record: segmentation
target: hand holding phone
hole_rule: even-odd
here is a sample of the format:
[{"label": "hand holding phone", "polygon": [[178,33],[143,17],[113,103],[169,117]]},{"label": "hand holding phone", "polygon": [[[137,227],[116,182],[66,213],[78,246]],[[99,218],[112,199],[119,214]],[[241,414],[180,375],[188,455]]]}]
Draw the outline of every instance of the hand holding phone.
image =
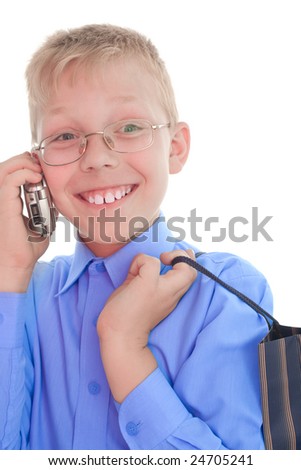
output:
[{"label": "hand holding phone", "polygon": [[23,186],[25,201],[28,213],[29,223],[29,228],[43,237],[49,237],[55,229],[56,223],[56,210],[52,202],[49,190],[44,178],[38,183],[28,183]]},{"label": "hand holding phone", "polygon": [[[0,292],[26,292],[35,264],[48,248],[50,240],[50,235],[55,226],[56,210],[48,198],[49,194],[45,188],[45,182],[41,183],[41,166],[37,160],[33,158],[28,151],[0,162],[0,224],[1,228],[0,235]],[[23,206],[20,195],[21,188],[25,207],[25,199],[29,210],[29,219],[23,214]],[[32,228],[37,231],[38,235],[34,236],[34,232],[30,231],[29,222],[31,218]],[[41,214],[41,220],[32,220],[37,215]],[[27,182],[32,184],[27,185],[25,191],[24,186]],[[37,208],[31,206],[36,203]],[[45,205],[45,196],[48,201]]]}]

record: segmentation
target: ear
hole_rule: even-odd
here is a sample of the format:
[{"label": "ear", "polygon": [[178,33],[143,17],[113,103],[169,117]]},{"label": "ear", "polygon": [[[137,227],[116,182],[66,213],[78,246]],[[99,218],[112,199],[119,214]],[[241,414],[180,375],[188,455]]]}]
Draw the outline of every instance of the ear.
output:
[{"label": "ear", "polygon": [[172,136],[170,152],[169,163],[169,174],[175,174],[181,171],[187,160],[189,152],[190,144],[190,135],[189,126],[184,122],[177,123],[172,131]]}]

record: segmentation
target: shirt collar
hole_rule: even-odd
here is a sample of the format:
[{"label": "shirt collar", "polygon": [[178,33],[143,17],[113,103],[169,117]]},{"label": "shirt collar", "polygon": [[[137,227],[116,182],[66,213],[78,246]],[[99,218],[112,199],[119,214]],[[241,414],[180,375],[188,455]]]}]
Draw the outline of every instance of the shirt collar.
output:
[{"label": "shirt collar", "polygon": [[151,227],[111,256],[105,259],[104,263],[115,288],[119,287],[125,280],[134,257],[139,254],[142,253],[158,258],[162,252],[169,251],[174,249],[175,241],[174,237],[168,228],[165,222],[165,217],[161,214]]},{"label": "shirt collar", "polygon": [[62,294],[72,286],[91,263],[103,261],[103,262],[115,288],[119,287],[126,278],[133,258],[140,253],[143,253],[158,258],[162,252],[174,250],[175,239],[172,233],[168,228],[166,224],[164,215],[161,213],[152,226],[112,255],[106,258],[98,258],[89,250],[88,246],[81,242],[77,241],[74,254],[66,281],[62,288],[57,295]]},{"label": "shirt collar", "polygon": [[75,250],[71,263],[68,275],[66,280],[62,287],[55,296],[57,296],[63,293],[68,290],[71,285],[73,285],[85,270],[87,266],[93,262],[96,258],[94,254],[87,247],[84,243],[77,241],[75,246]]}]

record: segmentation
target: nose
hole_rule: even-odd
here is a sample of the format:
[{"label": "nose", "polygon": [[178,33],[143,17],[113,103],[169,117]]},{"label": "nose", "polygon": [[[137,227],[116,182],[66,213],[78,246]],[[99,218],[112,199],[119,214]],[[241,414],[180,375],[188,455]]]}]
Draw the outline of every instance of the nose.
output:
[{"label": "nose", "polygon": [[99,170],[103,167],[114,167],[118,166],[119,162],[119,158],[118,154],[109,148],[105,141],[101,132],[96,133],[91,133],[86,136],[86,149],[80,161],[80,166],[83,171]]}]

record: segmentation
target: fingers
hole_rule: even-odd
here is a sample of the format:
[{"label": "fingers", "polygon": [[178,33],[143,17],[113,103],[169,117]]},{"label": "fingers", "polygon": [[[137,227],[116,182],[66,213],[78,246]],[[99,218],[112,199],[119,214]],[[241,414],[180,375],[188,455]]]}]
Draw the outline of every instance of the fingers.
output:
[{"label": "fingers", "polygon": [[193,250],[192,249],[189,249],[185,250],[176,250],[168,252],[165,252],[161,254],[160,258],[163,263],[167,265],[171,265],[173,259],[179,256],[184,256],[189,257],[194,260],[195,260],[195,254]]},{"label": "fingers", "polygon": [[30,152],[25,152],[21,154],[8,159],[8,160],[3,161],[0,165],[1,169],[7,174],[11,173],[17,170],[24,168],[28,168],[33,170],[36,168],[41,169],[41,166],[39,162],[40,161],[35,158],[33,158]]},{"label": "fingers", "polygon": [[151,281],[151,279],[158,277],[160,274],[160,263],[159,259],[153,257],[142,253],[135,256],[131,264],[128,275],[127,279],[129,280],[139,275],[147,280]]},{"label": "fingers", "polygon": [[[129,270],[128,277],[132,278],[138,276],[151,279],[152,278],[160,275],[160,261],[156,258],[142,253],[137,255],[136,255],[132,262]],[[184,256],[189,258],[195,260],[195,253],[191,248],[186,250],[176,250],[169,252],[165,252],[160,255],[160,260],[166,265],[171,265],[173,259],[180,256]],[[194,269],[185,263],[180,263],[173,266],[173,271],[177,271],[184,275],[188,273],[191,274],[188,276],[194,278],[196,275],[195,269]]]},{"label": "fingers", "polygon": [[[192,267],[185,263],[178,263],[165,274],[160,275],[161,265],[160,260],[154,257],[144,254],[139,254],[132,261],[125,284],[132,284],[132,287],[149,293],[153,291],[153,295],[162,295],[162,301],[171,300],[173,307],[190,287],[197,276],[197,271]],[[162,253],[161,260],[165,265],[170,265],[173,259],[178,256],[184,256],[192,259],[196,259],[193,250],[190,249],[186,250],[175,250],[171,252]]]},{"label": "fingers", "polygon": [[16,186],[20,186],[26,182],[32,182],[34,183],[38,181],[42,172],[41,166],[38,161],[32,158],[30,152],[26,152],[22,154],[11,158],[0,164],[0,187],[3,187],[3,185]]},{"label": "fingers", "polygon": [[[196,270],[185,263],[180,263],[168,270],[165,274],[161,274],[161,263],[159,259],[145,254],[139,254],[133,260],[130,267],[127,278],[123,284],[111,295],[106,305],[110,322],[117,320],[119,332],[123,329],[129,334],[135,333],[135,338],[140,338],[148,335],[150,331],[172,312],[182,297],[191,286],[197,275]],[[169,265],[175,256],[185,256],[190,258],[194,258],[194,253],[190,250],[175,250],[174,252],[168,253],[164,253],[161,258]],[[120,325],[120,319],[119,312],[123,312],[127,310],[127,319],[122,313],[122,322]]]},{"label": "fingers", "polygon": [[[182,296],[186,292],[197,277],[197,273],[195,269],[189,265],[185,263],[177,263],[173,268],[163,275],[165,279],[169,282],[170,287],[176,296]],[[171,252],[163,253],[161,256],[161,260],[166,264],[170,265],[173,259],[179,256],[184,256],[194,260],[195,256],[193,250],[190,249],[186,250],[176,250]]]},{"label": "fingers", "polygon": [[14,173],[9,174],[6,178],[3,183],[3,186],[16,187],[20,187],[20,186],[25,184],[26,183],[36,183],[41,180],[42,176],[43,175],[39,172],[33,171],[29,169],[26,168],[15,171]]},{"label": "fingers", "polygon": [[[10,214],[19,213],[21,205],[20,192],[20,187],[27,182],[36,183],[40,181],[42,177],[42,170],[40,164],[32,158],[30,152],[26,152],[22,154],[11,158],[1,163],[0,164],[0,198],[2,211],[9,211]],[[15,212],[11,206],[9,206],[10,202],[14,204]]]}]

